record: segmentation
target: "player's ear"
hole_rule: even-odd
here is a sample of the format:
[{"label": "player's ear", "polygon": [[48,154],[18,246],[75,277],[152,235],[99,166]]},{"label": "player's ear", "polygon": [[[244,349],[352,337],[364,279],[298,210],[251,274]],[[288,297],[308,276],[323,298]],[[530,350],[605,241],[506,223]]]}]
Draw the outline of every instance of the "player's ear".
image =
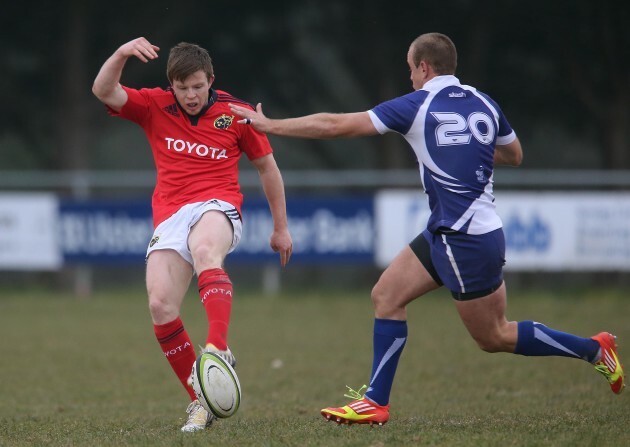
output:
[{"label": "player's ear", "polygon": [[215,77],[216,76],[212,75],[208,77],[208,83],[210,87],[213,83],[215,79]]},{"label": "player's ear", "polygon": [[422,60],[421,59],[419,66],[419,67],[424,78],[425,80],[435,74],[434,73],[432,66],[427,63],[426,61]]}]

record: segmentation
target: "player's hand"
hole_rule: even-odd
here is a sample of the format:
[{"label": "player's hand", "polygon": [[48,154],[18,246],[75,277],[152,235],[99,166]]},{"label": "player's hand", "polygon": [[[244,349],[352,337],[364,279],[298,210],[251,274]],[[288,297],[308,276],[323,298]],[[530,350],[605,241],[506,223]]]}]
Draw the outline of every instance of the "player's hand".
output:
[{"label": "player's hand", "polygon": [[288,229],[283,230],[274,231],[270,240],[270,245],[273,251],[280,254],[280,262],[282,267],[286,266],[290,259],[292,252],[292,239]]},{"label": "player's hand", "polygon": [[240,124],[250,125],[260,132],[268,132],[270,129],[270,124],[271,120],[266,117],[263,112],[261,103],[257,103],[255,112],[254,110],[234,104],[228,103],[232,113],[244,118],[236,122]]},{"label": "player's hand", "polygon": [[144,37],[139,37],[121,46],[117,51],[121,56],[128,58],[133,56],[136,57],[145,63],[158,57],[157,53],[160,49],[160,48],[152,44]]}]

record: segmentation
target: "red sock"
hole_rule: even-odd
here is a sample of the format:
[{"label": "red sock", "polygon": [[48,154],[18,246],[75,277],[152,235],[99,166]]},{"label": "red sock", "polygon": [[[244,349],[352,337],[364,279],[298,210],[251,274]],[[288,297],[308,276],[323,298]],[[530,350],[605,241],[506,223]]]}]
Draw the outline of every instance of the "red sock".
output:
[{"label": "red sock", "polygon": [[191,373],[192,367],[196,359],[196,355],[190,339],[186,331],[180,318],[178,318],[168,323],[161,325],[154,325],[154,331],[157,339],[169,363],[190,396],[192,401],[196,399],[194,392],[187,382]]},{"label": "red sock", "polygon": [[211,343],[219,350],[227,350],[227,337],[231,311],[233,290],[231,281],[225,271],[219,268],[205,270],[198,275],[198,282],[200,298],[208,316],[209,328],[206,343]]}]

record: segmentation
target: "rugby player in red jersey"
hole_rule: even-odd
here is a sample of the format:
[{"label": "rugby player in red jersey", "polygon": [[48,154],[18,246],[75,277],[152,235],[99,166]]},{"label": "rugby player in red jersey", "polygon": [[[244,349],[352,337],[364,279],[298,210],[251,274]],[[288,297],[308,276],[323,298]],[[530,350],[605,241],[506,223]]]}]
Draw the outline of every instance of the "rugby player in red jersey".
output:
[{"label": "rugby player in red jersey", "polygon": [[96,97],[107,106],[111,115],[122,117],[136,123],[142,127],[150,144],[157,172],[157,178],[152,200],[153,219],[155,230],[147,251],[146,283],[155,335],[169,363],[190,396],[191,402],[187,410],[188,418],[181,431],[204,430],[215,418],[200,405],[191,387],[189,377],[197,354],[180,318],[180,308],[193,275],[197,275],[200,298],[207,315],[209,328],[204,350],[218,353],[234,366],[235,359],[227,344],[227,338],[233,292],[232,282],[223,268],[224,259],[238,244],[242,230],[241,210],[242,198],[238,181],[238,161],[243,152],[257,169],[273,217],[274,227],[270,239],[271,248],[280,255],[280,264],[285,267],[292,253],[292,241],[288,228],[283,181],[267,137],[250,126],[237,124],[227,103],[236,103],[250,107],[247,103],[212,87],[215,78],[211,59],[207,51],[197,45],[183,42],[170,49],[167,67],[168,88],[143,88],[138,90],[119,84],[123,69],[128,59],[134,57],[146,63],[158,57],[159,48],[141,36],[119,47],[101,68],[94,82],[92,90]]}]

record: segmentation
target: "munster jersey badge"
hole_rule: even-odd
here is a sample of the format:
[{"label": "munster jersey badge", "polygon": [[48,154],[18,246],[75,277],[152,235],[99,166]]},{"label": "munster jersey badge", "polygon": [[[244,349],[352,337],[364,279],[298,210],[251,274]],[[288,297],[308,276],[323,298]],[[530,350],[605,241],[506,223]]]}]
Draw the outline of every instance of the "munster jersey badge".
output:
[{"label": "munster jersey badge", "polygon": [[223,114],[217,118],[214,122],[214,127],[218,129],[226,129],[232,124],[234,117],[235,116],[230,116]]}]

